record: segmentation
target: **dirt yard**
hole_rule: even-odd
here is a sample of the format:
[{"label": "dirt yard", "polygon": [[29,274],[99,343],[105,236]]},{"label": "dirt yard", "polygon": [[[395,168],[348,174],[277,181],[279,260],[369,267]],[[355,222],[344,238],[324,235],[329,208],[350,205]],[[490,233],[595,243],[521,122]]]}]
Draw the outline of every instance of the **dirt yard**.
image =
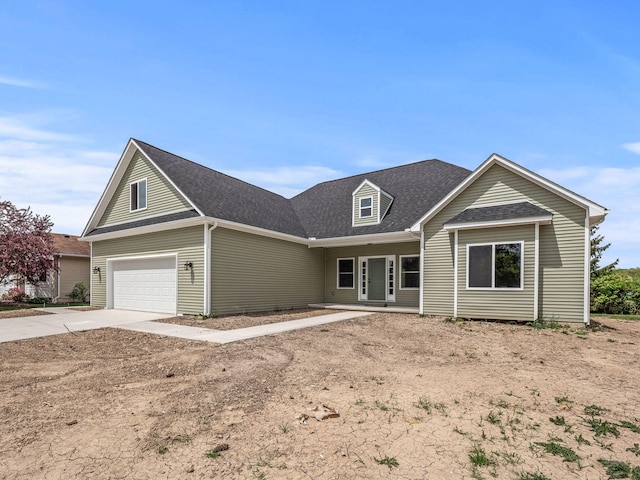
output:
[{"label": "dirt yard", "polygon": [[[537,329],[527,326],[501,323],[459,322],[401,314],[374,314],[369,317],[230,344],[218,345],[108,329],[0,344],[0,478],[7,479],[305,479],[502,479],[517,480],[604,479],[616,474],[640,475],[640,322],[604,320],[601,329]],[[287,319],[287,313],[274,318],[191,319],[199,326],[222,328],[234,319],[243,325]]]}]

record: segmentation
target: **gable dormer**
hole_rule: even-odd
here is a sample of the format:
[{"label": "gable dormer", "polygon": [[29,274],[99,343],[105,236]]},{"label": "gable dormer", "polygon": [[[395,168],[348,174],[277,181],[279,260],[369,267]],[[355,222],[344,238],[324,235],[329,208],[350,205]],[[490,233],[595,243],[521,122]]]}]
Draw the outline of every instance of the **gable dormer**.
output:
[{"label": "gable dormer", "polygon": [[360,185],[352,194],[352,226],[356,226],[375,225],[380,223],[388,211],[393,201],[393,197],[376,185],[365,179]]}]

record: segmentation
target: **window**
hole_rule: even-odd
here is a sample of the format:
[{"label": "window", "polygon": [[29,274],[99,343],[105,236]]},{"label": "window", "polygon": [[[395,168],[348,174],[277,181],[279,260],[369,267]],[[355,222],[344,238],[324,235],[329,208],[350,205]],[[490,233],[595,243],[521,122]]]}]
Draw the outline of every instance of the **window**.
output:
[{"label": "window", "polygon": [[420,280],[420,256],[400,256],[401,264],[401,282],[400,289],[418,289]]},{"label": "window", "polygon": [[523,242],[514,243],[475,245],[468,245],[468,271],[467,284],[468,288],[493,289],[522,289],[522,278]]},{"label": "window", "polygon": [[147,208],[147,179],[143,179],[136,182],[130,184],[130,211],[143,210]]},{"label": "window", "polygon": [[354,265],[355,263],[353,258],[346,259],[338,259],[338,288],[350,289],[354,288]]},{"label": "window", "polygon": [[360,210],[360,218],[373,217],[373,210],[372,206],[373,202],[373,197],[363,197],[365,198],[360,198],[359,202]]}]

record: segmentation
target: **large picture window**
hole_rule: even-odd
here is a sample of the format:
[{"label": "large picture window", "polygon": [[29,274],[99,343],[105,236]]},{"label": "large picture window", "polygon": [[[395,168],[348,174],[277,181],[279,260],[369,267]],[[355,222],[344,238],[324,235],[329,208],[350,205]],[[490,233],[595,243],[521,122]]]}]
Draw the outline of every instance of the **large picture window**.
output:
[{"label": "large picture window", "polygon": [[401,278],[400,289],[419,289],[420,275],[420,256],[400,256],[401,266]]},{"label": "large picture window", "polygon": [[337,284],[338,288],[350,289],[354,288],[354,268],[355,262],[353,258],[347,258],[343,259],[338,259],[338,275]]},{"label": "large picture window", "polygon": [[467,284],[468,288],[491,289],[522,289],[523,257],[523,243],[518,241],[513,243],[502,243],[468,246],[468,258]]},{"label": "large picture window", "polygon": [[130,184],[130,210],[132,211],[143,210],[147,208],[147,180],[143,179],[136,182]]}]

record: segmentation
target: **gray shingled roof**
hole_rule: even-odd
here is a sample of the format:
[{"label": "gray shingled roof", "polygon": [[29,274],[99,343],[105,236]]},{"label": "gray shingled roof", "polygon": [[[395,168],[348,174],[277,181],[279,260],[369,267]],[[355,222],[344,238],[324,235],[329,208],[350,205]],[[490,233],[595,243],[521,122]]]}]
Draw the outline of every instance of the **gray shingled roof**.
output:
[{"label": "gray shingled roof", "polygon": [[520,219],[553,215],[549,211],[525,201],[511,204],[472,208],[468,208],[463,211],[446,222],[446,224],[453,224],[476,223],[495,221]]},{"label": "gray shingled roof", "polygon": [[[290,199],[284,197],[165,151],[139,140],[133,140],[144,152],[171,180],[205,216],[226,220],[301,237],[331,238],[345,236],[403,231],[411,226],[472,172],[468,170],[439,160],[428,160],[321,183]],[[394,197],[390,210],[379,225],[352,227],[352,192],[366,179],[373,183]],[[178,213],[179,218],[164,216],[94,230],[87,235],[92,235],[198,216],[196,211]]]},{"label": "gray shingled roof", "polygon": [[197,207],[201,211],[207,216],[302,237],[306,237],[306,233],[298,218],[289,200],[281,196],[160,149],[139,140],[134,140],[148,156]]},{"label": "gray shingled roof", "polygon": [[[322,183],[311,188],[291,199],[297,213],[310,237],[325,238],[402,231],[411,226],[467,177],[472,171],[438,160],[423,161]],[[352,227],[352,192],[366,179],[394,197],[390,210],[379,225]]]},{"label": "gray shingled roof", "polygon": [[174,213],[166,215],[138,220],[130,222],[97,228],[88,233],[86,236],[90,236],[135,228],[163,223],[191,218],[199,217],[198,211],[190,210],[189,211]]}]

